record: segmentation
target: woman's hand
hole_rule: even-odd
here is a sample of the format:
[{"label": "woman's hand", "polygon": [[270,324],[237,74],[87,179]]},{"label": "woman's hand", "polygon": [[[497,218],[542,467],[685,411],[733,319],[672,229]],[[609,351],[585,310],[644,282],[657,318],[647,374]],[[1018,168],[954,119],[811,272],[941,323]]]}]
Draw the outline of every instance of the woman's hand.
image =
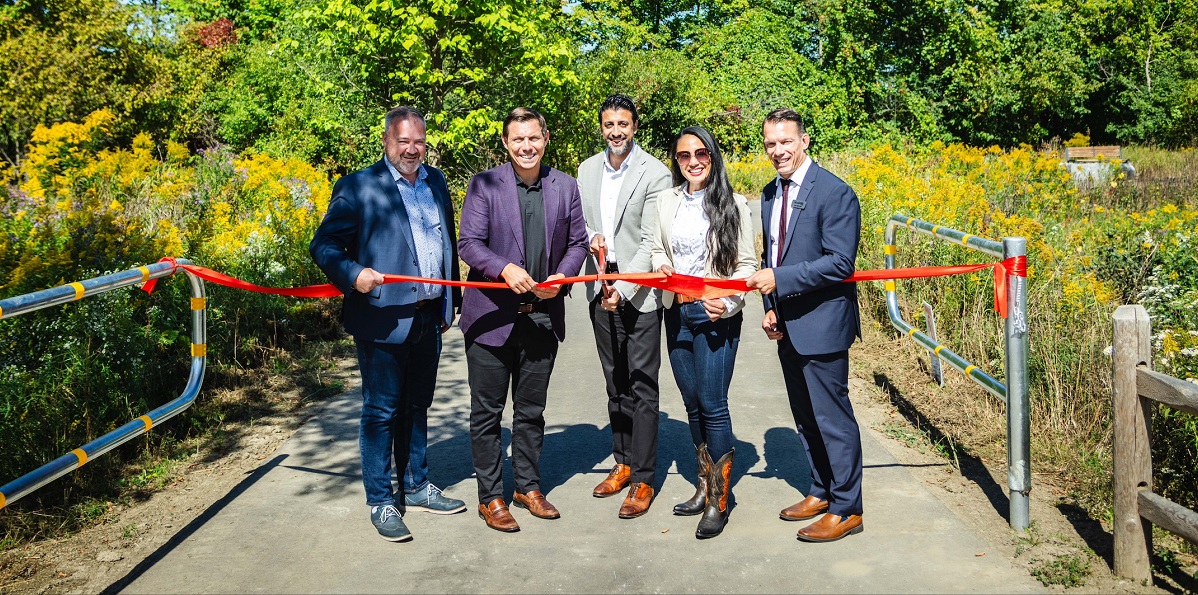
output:
[{"label": "woman's hand", "polygon": [[665,264],[667,265],[662,265],[658,268],[657,272],[669,276],[675,275],[675,271],[671,265]]},{"label": "woman's hand", "polygon": [[710,320],[714,322],[721,318],[723,314],[727,311],[727,305],[723,299],[717,298],[715,299],[706,299],[700,300],[704,307]]}]

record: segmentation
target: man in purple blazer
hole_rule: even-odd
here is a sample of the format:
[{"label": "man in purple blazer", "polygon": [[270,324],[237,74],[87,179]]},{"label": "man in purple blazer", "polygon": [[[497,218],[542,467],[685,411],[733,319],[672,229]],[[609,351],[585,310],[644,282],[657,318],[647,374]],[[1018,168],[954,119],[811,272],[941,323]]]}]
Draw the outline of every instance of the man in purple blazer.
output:
[{"label": "man in purple blazer", "polygon": [[539,459],[543,444],[547,390],[558,347],[565,334],[563,296],[569,289],[536,287],[538,283],[577,274],[589,250],[577,180],[540,163],[549,137],[544,117],[533,109],[515,108],[503,123],[503,142],[510,155],[510,162],[474,176],[470,181],[461,214],[458,248],[461,259],[470,266],[468,281],[505,281],[511,290],[467,288],[464,294],[459,324],[465,336],[471,403],[470,433],[473,462],[478,482],[479,514],[490,528],[511,533],[520,529],[502,497],[501,417],[510,385],[513,400],[512,459],[516,490],[512,500],[538,518],[557,519],[561,513],[541,494],[539,483]]}]

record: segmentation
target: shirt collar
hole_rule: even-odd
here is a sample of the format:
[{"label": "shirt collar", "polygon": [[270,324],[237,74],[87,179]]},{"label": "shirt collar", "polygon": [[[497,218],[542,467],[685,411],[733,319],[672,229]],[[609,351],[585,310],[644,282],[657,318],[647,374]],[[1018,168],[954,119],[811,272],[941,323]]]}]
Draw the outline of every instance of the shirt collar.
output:
[{"label": "shirt collar", "polygon": [[[807,174],[811,166],[813,161],[810,155],[806,155],[803,162],[795,172],[790,176],[789,180],[796,185],[796,189],[801,185]],[[781,176],[779,175],[776,179],[779,184],[779,190],[781,190],[780,181],[781,183]]]},{"label": "shirt collar", "polygon": [[[384,161],[395,182],[402,180],[407,183],[407,180],[397,168],[391,164],[388,158],[384,157]],[[418,167],[417,177],[417,181],[425,180],[427,177],[427,172],[423,163]]]},{"label": "shirt collar", "polygon": [[705,196],[706,188],[697,191],[693,194],[688,191],[689,183],[685,183],[678,189],[681,191],[684,201],[688,202],[692,202],[696,200],[701,199]]},{"label": "shirt collar", "polygon": [[545,174],[545,169],[543,165],[539,168],[537,180],[532,185],[525,184],[517,171],[513,162],[511,165],[513,175],[515,178],[517,185],[532,190],[539,190],[542,188],[542,184]]},{"label": "shirt collar", "polygon": [[610,147],[604,150],[605,156],[603,162],[605,170],[610,173],[621,172],[626,170],[630,167],[633,158],[639,147],[635,141],[632,141],[631,146],[620,168],[615,168],[611,166],[610,157],[611,159],[611,152]]}]

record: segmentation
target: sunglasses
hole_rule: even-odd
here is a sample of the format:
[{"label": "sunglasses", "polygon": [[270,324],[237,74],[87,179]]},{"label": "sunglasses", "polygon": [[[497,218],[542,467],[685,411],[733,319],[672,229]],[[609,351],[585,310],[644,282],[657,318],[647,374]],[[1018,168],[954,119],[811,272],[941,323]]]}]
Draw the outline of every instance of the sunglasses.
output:
[{"label": "sunglasses", "polygon": [[[701,163],[706,163],[710,161],[711,155],[707,149],[697,149],[693,155],[694,159]],[[675,154],[675,160],[679,163],[689,163],[692,158],[692,154],[687,151],[682,151]]]}]

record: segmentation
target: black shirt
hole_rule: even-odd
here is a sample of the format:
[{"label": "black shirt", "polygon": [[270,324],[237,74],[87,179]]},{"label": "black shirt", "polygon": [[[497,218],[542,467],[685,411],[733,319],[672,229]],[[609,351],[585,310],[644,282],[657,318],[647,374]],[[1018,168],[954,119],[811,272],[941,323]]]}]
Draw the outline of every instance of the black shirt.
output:
[{"label": "black shirt", "polygon": [[525,251],[525,269],[535,282],[543,282],[548,276],[547,251],[545,233],[544,199],[542,181],[546,168],[542,167],[537,179],[532,185],[525,184],[517,174],[517,190],[521,213]]}]

